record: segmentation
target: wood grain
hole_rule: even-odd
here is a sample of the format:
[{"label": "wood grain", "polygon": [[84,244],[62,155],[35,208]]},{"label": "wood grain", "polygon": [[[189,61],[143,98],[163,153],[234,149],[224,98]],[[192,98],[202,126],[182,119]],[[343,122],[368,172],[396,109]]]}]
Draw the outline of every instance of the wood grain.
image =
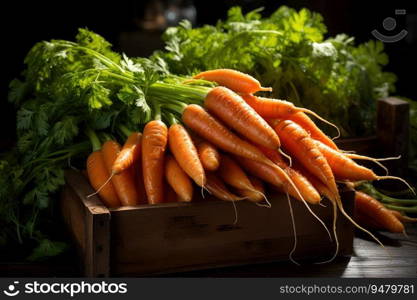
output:
[{"label": "wood grain", "polygon": [[[68,171],[67,176],[67,185],[79,198],[82,209],[72,202],[78,200],[70,193],[64,193],[64,214],[68,225],[79,246],[84,264],[85,276],[134,276],[146,274],[157,274],[270,261],[287,260],[294,241],[287,199],[282,194],[269,197],[273,208],[261,208],[250,202],[242,201],[236,203],[238,221],[234,225],[235,215],[232,203],[211,199],[189,203],[171,203],[152,205],[144,205],[107,210],[98,199],[85,198],[92,191],[85,178],[73,171]],[[333,255],[335,247],[318,221],[309,214],[301,201],[291,200],[295,215],[298,244],[294,259],[319,258],[327,258]],[[340,254],[352,254],[353,229],[351,225],[346,219],[339,217],[338,226],[340,241]],[[317,206],[312,207],[316,214],[330,226],[332,219],[332,211],[330,203],[323,202],[327,207]],[[343,191],[343,197],[347,211],[351,213],[353,202],[353,191]],[[77,223],[77,218],[84,218]]]},{"label": "wood grain", "polygon": [[82,174],[72,170],[68,170],[65,175],[67,184],[63,191],[61,199],[61,209],[65,222],[73,236],[76,244],[84,271],[84,276],[95,277],[104,277],[109,276],[110,272],[109,268],[110,244],[110,211],[103,205],[98,196],[86,197],[94,192],[94,191]]}]

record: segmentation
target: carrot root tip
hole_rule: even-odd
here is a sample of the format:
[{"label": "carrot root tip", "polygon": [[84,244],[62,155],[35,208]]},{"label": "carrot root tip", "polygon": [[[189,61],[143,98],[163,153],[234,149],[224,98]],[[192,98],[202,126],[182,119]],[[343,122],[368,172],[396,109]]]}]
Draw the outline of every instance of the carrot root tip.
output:
[{"label": "carrot root tip", "polygon": [[294,236],[294,242],[293,247],[290,252],[289,255],[289,257],[290,261],[299,266],[300,266],[300,262],[299,264],[293,257],[294,252],[295,253],[297,245],[297,234],[296,230],[295,221],[294,215],[290,198],[288,193],[286,193],[287,198],[288,202],[291,219],[293,232]]},{"label": "carrot root tip", "polygon": [[262,87],[258,90],[261,91],[272,92],[273,91],[272,87]]}]

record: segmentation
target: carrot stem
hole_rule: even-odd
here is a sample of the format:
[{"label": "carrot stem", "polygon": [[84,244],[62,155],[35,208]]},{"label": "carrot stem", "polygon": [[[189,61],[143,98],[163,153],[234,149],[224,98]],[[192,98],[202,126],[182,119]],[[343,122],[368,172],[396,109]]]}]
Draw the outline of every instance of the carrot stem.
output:
[{"label": "carrot stem", "polygon": [[101,146],[101,143],[98,137],[94,131],[90,128],[88,126],[85,130],[86,135],[89,137],[92,147],[92,151],[96,151],[100,150]]},{"label": "carrot stem", "polygon": [[417,213],[417,206],[407,207],[400,206],[388,204],[384,204],[387,208],[395,210],[400,211],[411,213]]},{"label": "carrot stem", "polygon": [[119,129],[126,138],[130,136],[132,132],[132,131],[128,129],[125,125],[121,124],[117,127],[119,127]]}]

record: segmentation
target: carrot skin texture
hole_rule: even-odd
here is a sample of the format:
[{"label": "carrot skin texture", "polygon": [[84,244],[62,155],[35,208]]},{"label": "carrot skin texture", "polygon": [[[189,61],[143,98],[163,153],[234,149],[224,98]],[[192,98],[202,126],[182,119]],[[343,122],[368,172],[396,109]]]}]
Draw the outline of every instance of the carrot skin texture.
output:
[{"label": "carrot skin texture", "polygon": [[214,70],[211,70],[199,73],[192,78],[197,79],[202,79],[215,82],[221,86],[224,86],[236,92],[241,93],[254,93],[258,91],[272,91],[272,88],[263,88],[258,80],[249,75],[235,70],[229,69],[218,69]]},{"label": "carrot skin texture", "polygon": [[182,117],[183,122],[191,129],[201,136],[219,148],[227,152],[261,162],[267,164],[274,164],[268,159],[267,159],[261,151],[251,144],[243,140],[229,130],[200,106],[193,104],[187,106],[183,112]]},{"label": "carrot skin texture", "polygon": [[[133,206],[138,204],[139,200],[139,196],[137,192],[132,171],[128,169],[118,174],[113,176],[111,180],[122,205],[125,206]],[[121,146],[115,141],[109,140],[102,145],[102,151],[104,158],[105,163],[109,173],[111,173],[113,164],[116,160],[118,155],[121,150]]]},{"label": "carrot skin texture", "polygon": [[355,211],[366,216],[371,219],[377,224],[389,231],[395,233],[400,233],[404,231],[404,225],[381,203],[377,200],[370,196],[362,192],[356,191],[355,194]]},{"label": "carrot skin texture", "polygon": [[297,187],[299,191],[305,200],[310,203],[315,204],[319,203],[321,200],[320,194],[311,182],[302,174],[296,170],[290,167],[289,166],[278,151],[269,149],[259,146],[262,152],[272,161],[277,164],[280,168],[284,170]]},{"label": "carrot skin texture", "polygon": [[112,167],[112,173],[118,174],[135,164],[140,160],[141,150],[141,144],[142,134],[138,132],[133,132],[128,138],[125,143],[122,149],[118,155],[117,158]]},{"label": "carrot skin texture", "polygon": [[264,118],[273,118],[271,119],[280,118],[286,118],[290,115],[299,112],[299,111],[295,105],[288,101],[276,99],[266,98],[260,97],[250,94],[241,94],[241,96],[245,102],[255,110],[258,114]]},{"label": "carrot skin texture", "polygon": [[228,201],[237,201],[245,199],[243,198],[235,195],[228,190],[224,184],[218,177],[216,174],[212,173],[207,173],[207,183],[205,187],[210,193],[216,197],[221,200]]},{"label": "carrot skin texture", "polygon": [[332,139],[331,139],[317,127],[317,125],[303,112],[297,112],[299,113],[292,114],[286,117],[286,119],[290,120],[296,123],[309,133],[313,139],[317,140],[323,143],[329,147],[335,150],[339,150],[339,149]]},{"label": "carrot skin texture", "polygon": [[225,183],[235,188],[240,189],[253,190],[254,188],[251,183],[249,179],[245,173],[237,163],[230,157],[224,154],[222,155],[220,167],[218,172]]},{"label": "carrot skin texture", "polygon": [[189,176],[193,179],[195,183],[201,187],[205,185],[206,181],[205,171],[202,165],[196,148],[193,142],[191,137],[183,126],[179,124],[174,124],[169,127],[168,133],[168,141],[171,152],[174,156],[177,162],[180,166],[185,172]]},{"label": "carrot skin texture", "polygon": [[238,95],[232,91],[224,87],[214,87],[207,95],[204,102],[204,106],[207,110],[226,124],[251,141],[271,149],[278,149],[280,146],[279,138],[276,133],[264,119]]},{"label": "carrot skin texture", "polygon": [[215,171],[219,168],[220,164],[220,155],[217,149],[211,144],[207,142],[203,141],[199,143],[198,143],[196,147],[197,147],[197,151],[199,155],[200,160],[204,169],[208,171]]},{"label": "carrot skin texture", "polygon": [[343,180],[357,181],[364,180],[374,180],[378,179],[376,174],[371,170],[358,164],[344,154],[335,150],[320,142],[316,141],[315,143],[320,151],[325,157],[333,172],[336,179]]},{"label": "carrot skin texture", "polygon": [[100,198],[106,206],[112,208],[121,206],[120,201],[117,195],[112,182],[108,182],[104,187],[103,185],[108,179],[110,175],[106,167],[104,160],[103,155],[101,151],[94,151],[88,157],[86,165],[87,175],[91,185],[97,191],[101,187],[102,187],[99,193]]},{"label": "carrot skin texture", "polygon": [[155,120],[146,124],[143,134],[142,145],[142,166],[144,182],[147,198],[149,204],[155,204],[164,202],[164,158],[168,140],[168,129],[162,121]]},{"label": "carrot skin texture", "polygon": [[168,155],[166,158],[165,167],[165,173],[166,179],[168,183],[172,188],[178,196],[180,202],[189,202],[192,200],[193,192],[193,188],[191,180],[188,176],[183,170],[172,156]]},{"label": "carrot skin texture", "polygon": [[407,217],[409,216],[404,215],[400,212],[395,210],[388,209],[400,222],[409,223],[413,222],[417,222],[417,218]]},{"label": "carrot skin texture", "polygon": [[323,154],[319,150],[314,141],[304,129],[294,122],[290,120],[280,120],[274,123],[276,124],[275,129],[280,137],[284,148],[286,149],[288,154],[295,157],[306,169],[314,175],[329,188],[334,195],[338,197],[338,190],[332,170]]},{"label": "carrot skin texture", "polygon": [[255,177],[251,176],[249,178],[251,183],[254,188],[253,190],[243,189],[237,189],[239,195],[246,198],[247,199],[252,202],[260,202],[264,200],[265,189],[263,184],[262,181]]},{"label": "carrot skin texture", "polygon": [[[285,176],[285,171],[280,168],[279,166],[275,165],[271,166],[267,165],[251,160],[242,157],[239,161],[242,166],[249,172],[253,175],[279,188],[281,191],[286,192],[293,197],[301,201],[300,195],[295,191],[294,187],[290,184]],[[305,199],[303,200],[309,201],[309,199]]]}]

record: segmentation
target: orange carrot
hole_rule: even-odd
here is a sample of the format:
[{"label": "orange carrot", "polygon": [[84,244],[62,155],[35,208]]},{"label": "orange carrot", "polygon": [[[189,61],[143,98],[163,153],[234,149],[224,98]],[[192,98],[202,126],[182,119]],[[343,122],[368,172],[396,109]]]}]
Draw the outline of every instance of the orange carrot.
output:
[{"label": "orange carrot", "polygon": [[200,106],[193,104],[186,107],[182,115],[182,119],[185,124],[199,135],[207,140],[219,148],[225,151],[239,156],[248,158],[269,165],[274,165],[270,160],[266,158],[262,152],[258,148],[243,140],[229,130]]},{"label": "orange carrot", "polygon": [[243,93],[254,93],[258,91],[272,91],[272,88],[266,88],[261,86],[260,82],[251,76],[247,74],[235,70],[229,69],[218,69],[214,70],[211,70],[199,73],[192,78],[197,79],[202,79],[215,82],[220,85],[228,88],[236,92]]},{"label": "orange carrot", "polygon": [[295,116],[296,118],[300,118],[305,119],[302,123],[308,124],[308,127],[319,134],[320,138],[327,138],[331,144],[334,144],[333,141],[323,134],[322,131],[304,114],[301,118],[301,114],[305,113],[310,114],[325,123],[331,126],[336,128],[339,134],[339,130],[336,125],[335,125],[321,117],[317,114],[309,109],[296,107],[293,103],[283,100],[260,97],[250,94],[241,94],[241,95],[245,102],[253,108],[258,114],[264,118],[277,119],[275,118],[283,119],[293,118],[295,114],[300,113],[300,116]]},{"label": "orange carrot", "polygon": [[404,227],[402,223],[381,203],[377,200],[370,196],[362,192],[356,191],[355,194],[355,210],[359,213],[364,215],[371,219],[377,224],[381,225],[385,229],[391,232],[397,233],[404,232]]},{"label": "orange carrot", "polygon": [[275,130],[276,130],[281,139],[283,146],[290,155],[295,157],[303,166],[326,185],[336,197],[340,197],[332,170],[324,155],[320,151],[311,137],[303,128],[296,123],[290,120],[274,120]]},{"label": "orange carrot", "polygon": [[285,171],[297,187],[305,200],[310,203],[315,204],[319,203],[321,199],[319,192],[316,189],[305,176],[304,177],[301,173],[290,167],[288,165],[282,157],[276,150],[272,150],[259,146],[259,147],[264,154],[281,168]]},{"label": "orange carrot", "polygon": [[249,178],[252,186],[255,188],[253,189],[237,189],[239,195],[253,202],[260,202],[265,199],[265,190],[262,181],[255,177],[250,176]]},{"label": "orange carrot", "polygon": [[102,152],[99,150],[91,153],[87,160],[87,172],[89,181],[93,188],[97,191],[101,187],[102,187],[99,192],[100,197],[104,204],[108,207],[117,207],[121,205],[118,197],[115,190],[112,182],[110,182],[104,186],[102,185],[106,182],[110,175],[106,167],[103,156]]},{"label": "orange carrot", "polygon": [[228,190],[224,184],[218,177],[216,174],[212,173],[207,173],[207,180],[206,189],[212,194],[219,199],[226,201],[237,201],[245,199],[243,198],[235,195]]},{"label": "orange carrot", "polygon": [[196,148],[190,136],[187,131],[182,125],[178,124],[174,124],[170,126],[168,133],[168,140],[171,151],[179,165],[185,172],[189,176],[193,179],[196,184],[202,187],[204,186],[206,181],[205,172],[202,165]]},{"label": "orange carrot", "polygon": [[[122,205],[127,206],[137,205],[139,201],[139,197],[136,188],[132,172],[129,168],[119,174],[112,176],[111,180]],[[109,173],[112,171],[112,167],[117,158],[117,157],[121,150],[121,146],[115,141],[109,140],[102,145],[102,151],[106,167]]]},{"label": "orange carrot", "polygon": [[166,126],[162,121],[155,120],[146,124],[143,134],[142,145],[142,166],[145,188],[148,201],[149,204],[153,204],[162,203],[164,200],[164,157],[167,144],[168,134],[168,130]]},{"label": "orange carrot", "polygon": [[184,202],[189,202],[192,200],[193,190],[192,182],[188,176],[183,170],[172,156],[168,155],[165,162],[165,174],[167,181],[172,188],[179,197],[179,201]]},{"label": "orange carrot", "polygon": [[208,171],[215,171],[219,168],[220,164],[220,155],[217,149],[211,144],[205,141],[200,141],[202,142],[198,142],[196,146],[199,157],[204,169]]},{"label": "orange carrot", "polygon": [[320,151],[325,157],[333,172],[335,176],[338,180],[344,180],[355,181],[366,180],[368,181],[386,179],[392,179],[401,181],[411,189],[414,193],[414,191],[411,186],[403,179],[398,177],[392,176],[379,176],[375,174],[372,170],[362,166],[358,164],[344,154],[337,151],[320,142],[316,141],[315,143]]},{"label": "orange carrot", "polygon": [[412,218],[405,215],[400,212],[395,210],[389,210],[400,222],[408,223],[413,222],[417,222],[417,218]]},{"label": "orange carrot", "polygon": [[249,140],[268,148],[273,149],[278,149],[280,145],[279,139],[276,133],[265,120],[238,95],[232,91],[224,87],[215,87],[205,96],[204,106],[208,111]]},{"label": "orange carrot", "polygon": [[220,167],[218,173],[225,183],[237,189],[254,190],[254,188],[251,183],[249,179],[245,173],[240,167],[232,158],[225,154],[222,155]]},{"label": "orange carrot", "polygon": [[285,118],[291,120],[296,123],[309,133],[313,139],[320,141],[328,146],[333,149],[338,150],[338,146],[334,143],[332,139],[331,139],[319,129],[316,125],[306,114],[302,112],[297,112],[299,113],[292,114]]},{"label": "orange carrot", "polygon": [[288,192],[292,196],[297,199],[301,200],[300,196],[290,183],[288,183],[288,176],[281,168],[276,165],[272,166],[267,165],[248,159],[244,158],[240,158],[239,161],[242,166],[253,175],[279,188],[282,192]]},{"label": "orange carrot", "polygon": [[118,174],[127,169],[136,163],[140,160],[141,150],[141,142],[142,134],[138,132],[132,132],[129,136],[124,145],[122,149],[118,155],[112,167],[112,174]]}]

